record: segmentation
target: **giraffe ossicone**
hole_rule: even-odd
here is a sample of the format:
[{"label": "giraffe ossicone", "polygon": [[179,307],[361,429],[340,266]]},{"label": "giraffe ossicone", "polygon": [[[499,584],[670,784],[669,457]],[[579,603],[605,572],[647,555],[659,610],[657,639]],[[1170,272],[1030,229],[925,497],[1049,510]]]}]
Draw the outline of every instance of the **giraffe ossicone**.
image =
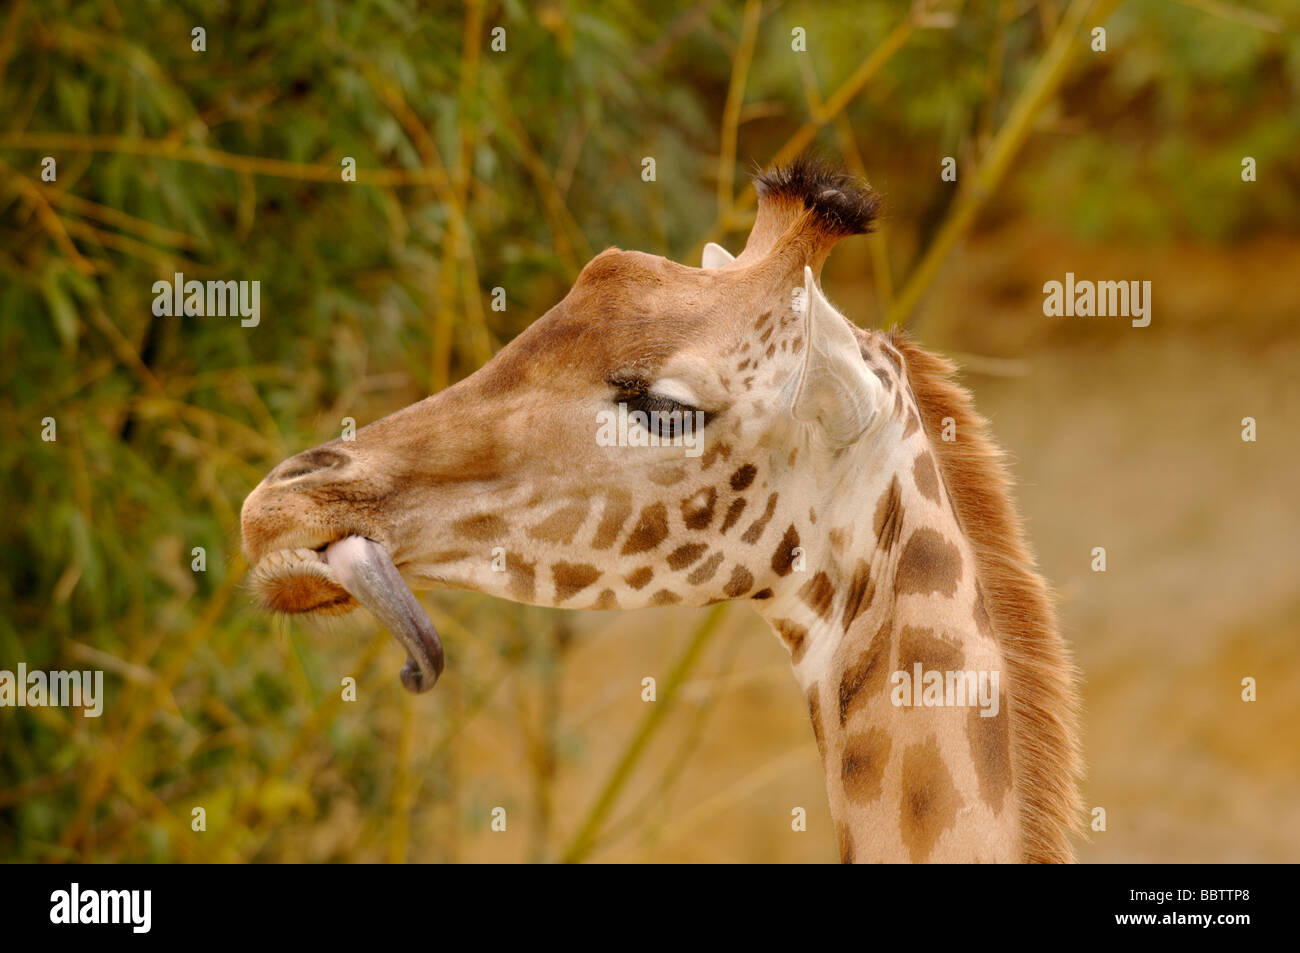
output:
[{"label": "giraffe ossicone", "polygon": [[[708,244],[698,269],[639,252],[608,249],[587,264],[566,296],[475,373],[436,395],[276,466],[246,499],[242,514],[243,543],[256,589],[270,610],[332,614],[366,606],[408,649],[404,685],[426,690],[441,670],[441,644],[411,589],[460,588],[531,604],[565,608],[626,609],[747,599],[784,643],[807,701],[843,860],[1069,860],[1080,813],[1075,676],[1045,585],[1032,566],[997,450],[948,363],[897,335],[861,330],[831,305],[818,282],[822,266],[837,241],[869,230],[879,202],[869,187],[817,162],[800,160],[759,175],[755,223],[739,256]],[[980,707],[892,703],[889,676],[898,672],[938,672],[954,685],[977,675],[999,693]],[[687,419],[701,423],[699,453],[639,431]],[[959,426],[959,441],[937,439],[945,418]],[[600,422],[618,420],[618,439],[600,438]]]}]

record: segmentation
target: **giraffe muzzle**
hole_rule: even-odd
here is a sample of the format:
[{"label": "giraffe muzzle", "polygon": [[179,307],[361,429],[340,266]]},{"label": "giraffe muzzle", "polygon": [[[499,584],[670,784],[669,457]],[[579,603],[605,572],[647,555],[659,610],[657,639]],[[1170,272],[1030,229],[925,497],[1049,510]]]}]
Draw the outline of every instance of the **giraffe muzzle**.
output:
[{"label": "giraffe muzzle", "polygon": [[402,684],[413,693],[426,692],[434,686],[444,667],[443,649],[434,625],[399,573],[386,549],[376,541],[360,536],[350,536],[329,545],[324,552],[324,559],[337,583],[370,612],[392,633],[406,650],[408,657],[400,672]]}]

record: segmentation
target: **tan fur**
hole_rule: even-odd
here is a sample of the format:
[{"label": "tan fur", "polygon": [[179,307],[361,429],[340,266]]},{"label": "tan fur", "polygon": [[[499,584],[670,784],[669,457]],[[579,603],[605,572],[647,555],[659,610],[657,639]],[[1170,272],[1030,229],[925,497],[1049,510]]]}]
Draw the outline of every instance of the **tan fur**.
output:
[{"label": "tan fur", "polygon": [[[990,437],[986,420],[975,411],[970,393],[953,380],[956,365],[915,345],[903,335],[893,334],[889,340],[904,354],[906,371],[961,527],[975,552],[978,575],[1010,674],[1013,761],[1020,801],[1024,860],[1033,863],[1073,862],[1068,834],[1080,833],[1083,808],[1078,786],[1083,766],[1078,736],[1079,708],[1077,673],[1067,646],[1058,634],[1053,599],[1046,582],[1035,569],[1020,517],[1013,506],[1003,450]],[[945,443],[940,436],[946,416],[956,422],[956,440]]]}]

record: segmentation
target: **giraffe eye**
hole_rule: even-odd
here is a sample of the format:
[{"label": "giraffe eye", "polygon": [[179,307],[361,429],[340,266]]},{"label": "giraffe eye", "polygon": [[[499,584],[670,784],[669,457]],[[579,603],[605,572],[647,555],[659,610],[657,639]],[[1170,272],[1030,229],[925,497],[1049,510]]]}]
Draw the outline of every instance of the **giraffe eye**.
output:
[{"label": "giraffe eye", "polygon": [[[687,422],[688,417],[692,418],[698,409],[680,401],[652,392],[648,380],[612,379],[608,382],[618,391],[614,403],[626,405],[629,415],[637,411],[641,416],[635,421],[649,432],[663,438],[672,438],[678,436],[689,426],[694,426],[695,418]],[[704,411],[703,424],[707,424],[713,415]]]}]

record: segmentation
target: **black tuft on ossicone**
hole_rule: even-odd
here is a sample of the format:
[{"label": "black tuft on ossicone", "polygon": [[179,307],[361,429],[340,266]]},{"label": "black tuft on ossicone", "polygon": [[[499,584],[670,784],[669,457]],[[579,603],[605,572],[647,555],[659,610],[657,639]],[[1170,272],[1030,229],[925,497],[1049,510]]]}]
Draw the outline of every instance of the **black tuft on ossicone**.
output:
[{"label": "black tuft on ossicone", "polygon": [[812,210],[821,223],[834,234],[845,236],[870,232],[881,205],[880,197],[870,186],[816,156],[805,153],[787,165],[775,167],[761,172],[754,177],[755,187],[760,198],[800,201],[806,209]]}]

